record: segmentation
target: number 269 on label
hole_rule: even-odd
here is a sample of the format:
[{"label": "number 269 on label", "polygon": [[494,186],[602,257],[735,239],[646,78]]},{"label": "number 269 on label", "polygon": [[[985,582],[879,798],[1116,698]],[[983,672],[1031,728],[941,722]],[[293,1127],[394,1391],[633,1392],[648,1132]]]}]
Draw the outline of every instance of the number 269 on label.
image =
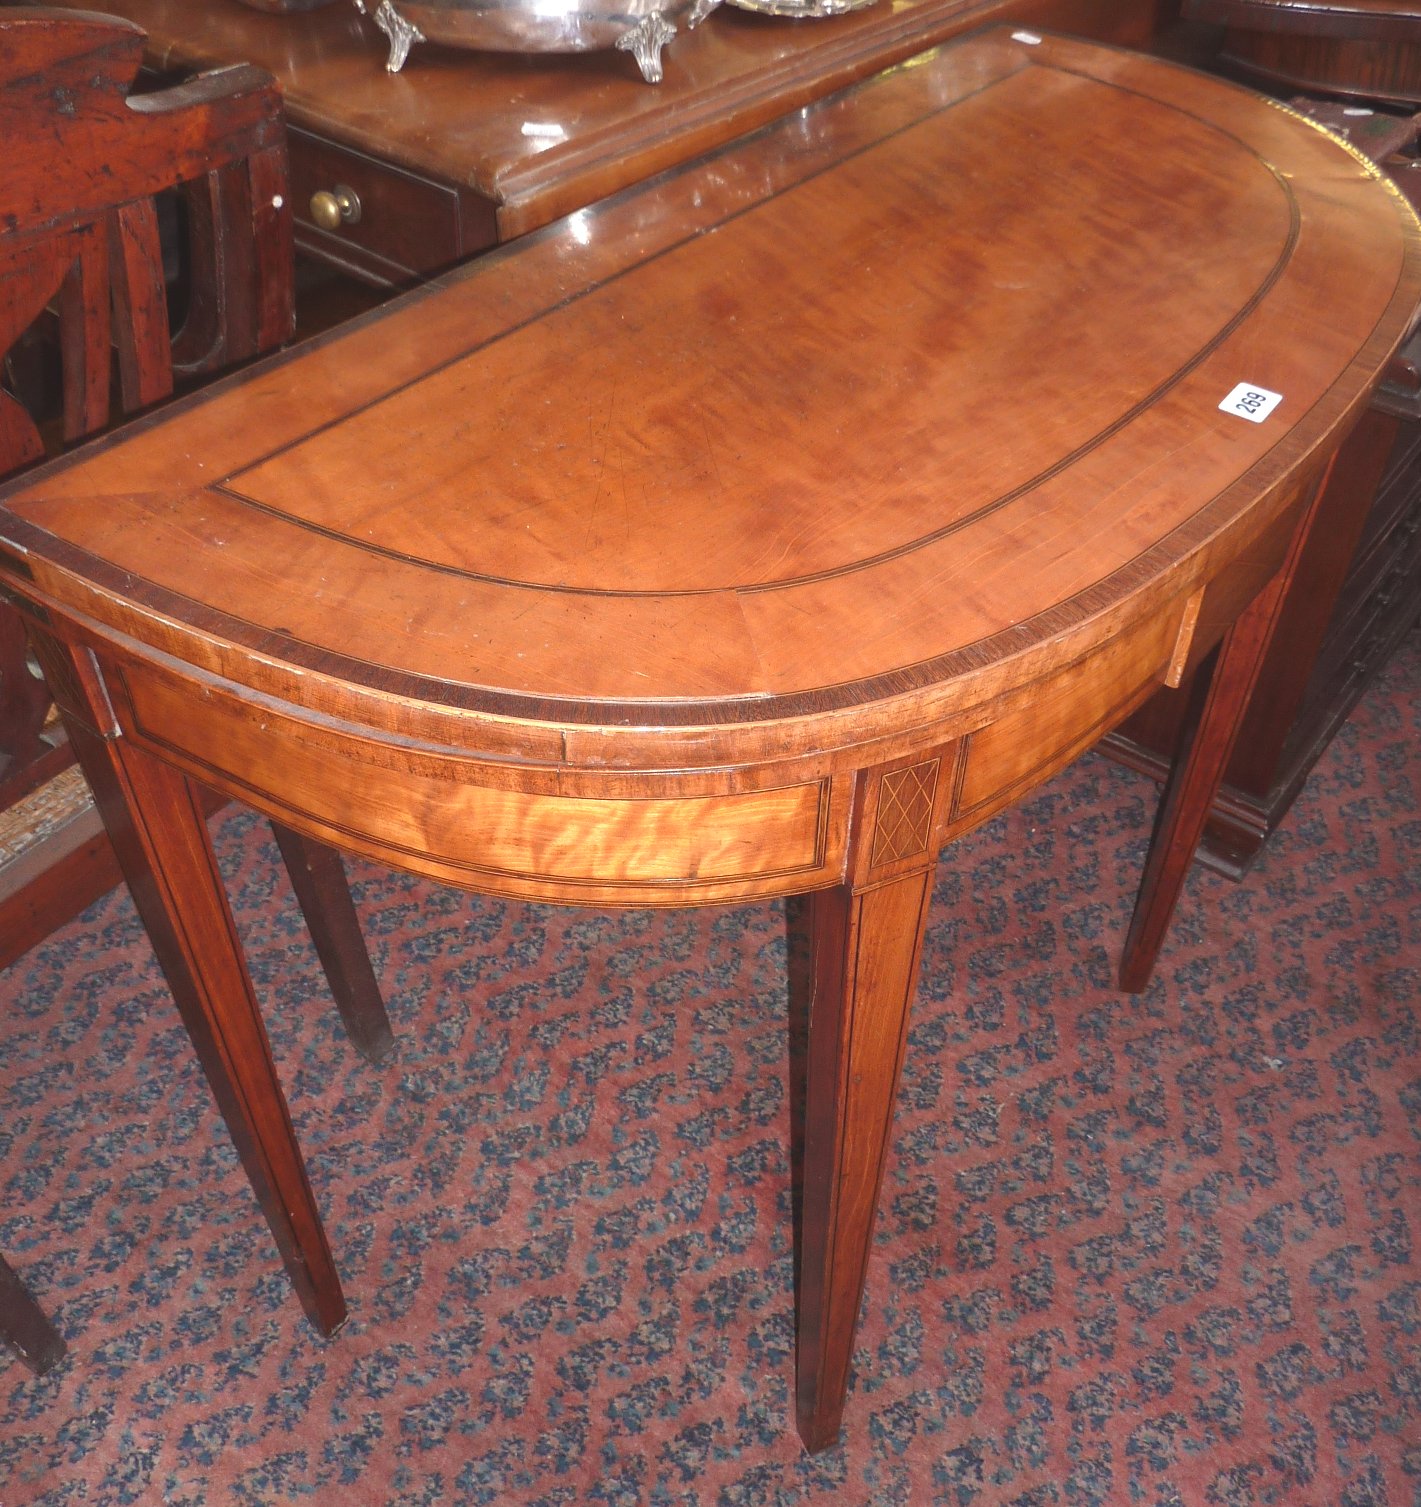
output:
[{"label": "number 269 on label", "polygon": [[1262,423],[1283,400],[1283,395],[1249,383],[1239,383],[1218,406],[1221,410],[1256,423]]}]

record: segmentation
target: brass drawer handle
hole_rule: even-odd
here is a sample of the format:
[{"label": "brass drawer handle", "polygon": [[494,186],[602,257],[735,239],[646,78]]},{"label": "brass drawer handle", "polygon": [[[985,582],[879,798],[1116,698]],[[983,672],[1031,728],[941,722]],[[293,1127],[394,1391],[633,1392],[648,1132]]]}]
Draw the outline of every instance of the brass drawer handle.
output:
[{"label": "brass drawer handle", "polygon": [[355,191],[347,185],[337,183],[333,190],[319,190],[312,195],[309,206],[311,219],[316,226],[327,231],[337,231],[344,225],[353,225],[361,220],[361,206],[359,198]]}]

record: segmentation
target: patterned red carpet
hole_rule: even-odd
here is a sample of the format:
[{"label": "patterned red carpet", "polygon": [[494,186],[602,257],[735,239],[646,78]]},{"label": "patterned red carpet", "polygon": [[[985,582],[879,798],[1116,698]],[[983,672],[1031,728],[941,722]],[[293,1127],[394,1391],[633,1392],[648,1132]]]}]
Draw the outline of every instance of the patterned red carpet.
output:
[{"label": "patterned red carpet", "polygon": [[239,813],[218,834],[289,1095],[350,1298],[352,1322],[323,1342],[303,1321],[124,894],[111,897],[0,978],[0,1246],[58,1320],[71,1351],[43,1380],[0,1356],[0,1504],[619,1504],[1086,1507],[1090,1503],[1414,1507],[1421,1497],[1421,646],[1416,634],[1329,753],[1261,867],[1241,887],[1196,874],[1152,989],[1132,1000],[1110,985],[1153,806],[1153,787],[1093,756],[943,857],[841,1447],[806,1458],[792,1429],[791,1271],[783,915],[779,908],[615,915],[480,901],[356,865],[352,873],[401,1046],[383,1069],[363,1064],[341,1034],[263,825]]}]

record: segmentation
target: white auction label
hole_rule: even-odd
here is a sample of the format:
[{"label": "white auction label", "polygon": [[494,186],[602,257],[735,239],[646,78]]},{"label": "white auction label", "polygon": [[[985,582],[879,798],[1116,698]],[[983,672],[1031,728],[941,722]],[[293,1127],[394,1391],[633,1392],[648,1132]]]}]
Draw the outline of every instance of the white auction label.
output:
[{"label": "white auction label", "polygon": [[1248,383],[1239,383],[1219,405],[1219,409],[1256,423],[1261,423],[1272,413],[1283,400],[1283,395]]}]

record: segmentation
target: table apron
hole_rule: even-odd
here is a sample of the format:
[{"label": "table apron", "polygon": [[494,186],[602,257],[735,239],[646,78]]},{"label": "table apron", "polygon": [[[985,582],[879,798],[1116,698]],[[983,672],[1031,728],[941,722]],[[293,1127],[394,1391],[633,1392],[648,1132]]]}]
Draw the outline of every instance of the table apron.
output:
[{"label": "table apron", "polygon": [[855,828],[855,792],[860,776],[950,754],[929,772],[936,790],[918,845],[930,852],[993,815],[1091,746],[1165,679],[1195,618],[1178,597],[1063,668],[946,724],[925,727],[887,761],[880,748],[841,751],[836,757],[743,769],[627,772],[534,769],[432,749],[312,716],[210,675],[103,646],[97,652],[120,734],[197,778],[324,842],[452,885],[496,894],[574,904],[655,906],[708,904],[813,891],[844,880]]}]

